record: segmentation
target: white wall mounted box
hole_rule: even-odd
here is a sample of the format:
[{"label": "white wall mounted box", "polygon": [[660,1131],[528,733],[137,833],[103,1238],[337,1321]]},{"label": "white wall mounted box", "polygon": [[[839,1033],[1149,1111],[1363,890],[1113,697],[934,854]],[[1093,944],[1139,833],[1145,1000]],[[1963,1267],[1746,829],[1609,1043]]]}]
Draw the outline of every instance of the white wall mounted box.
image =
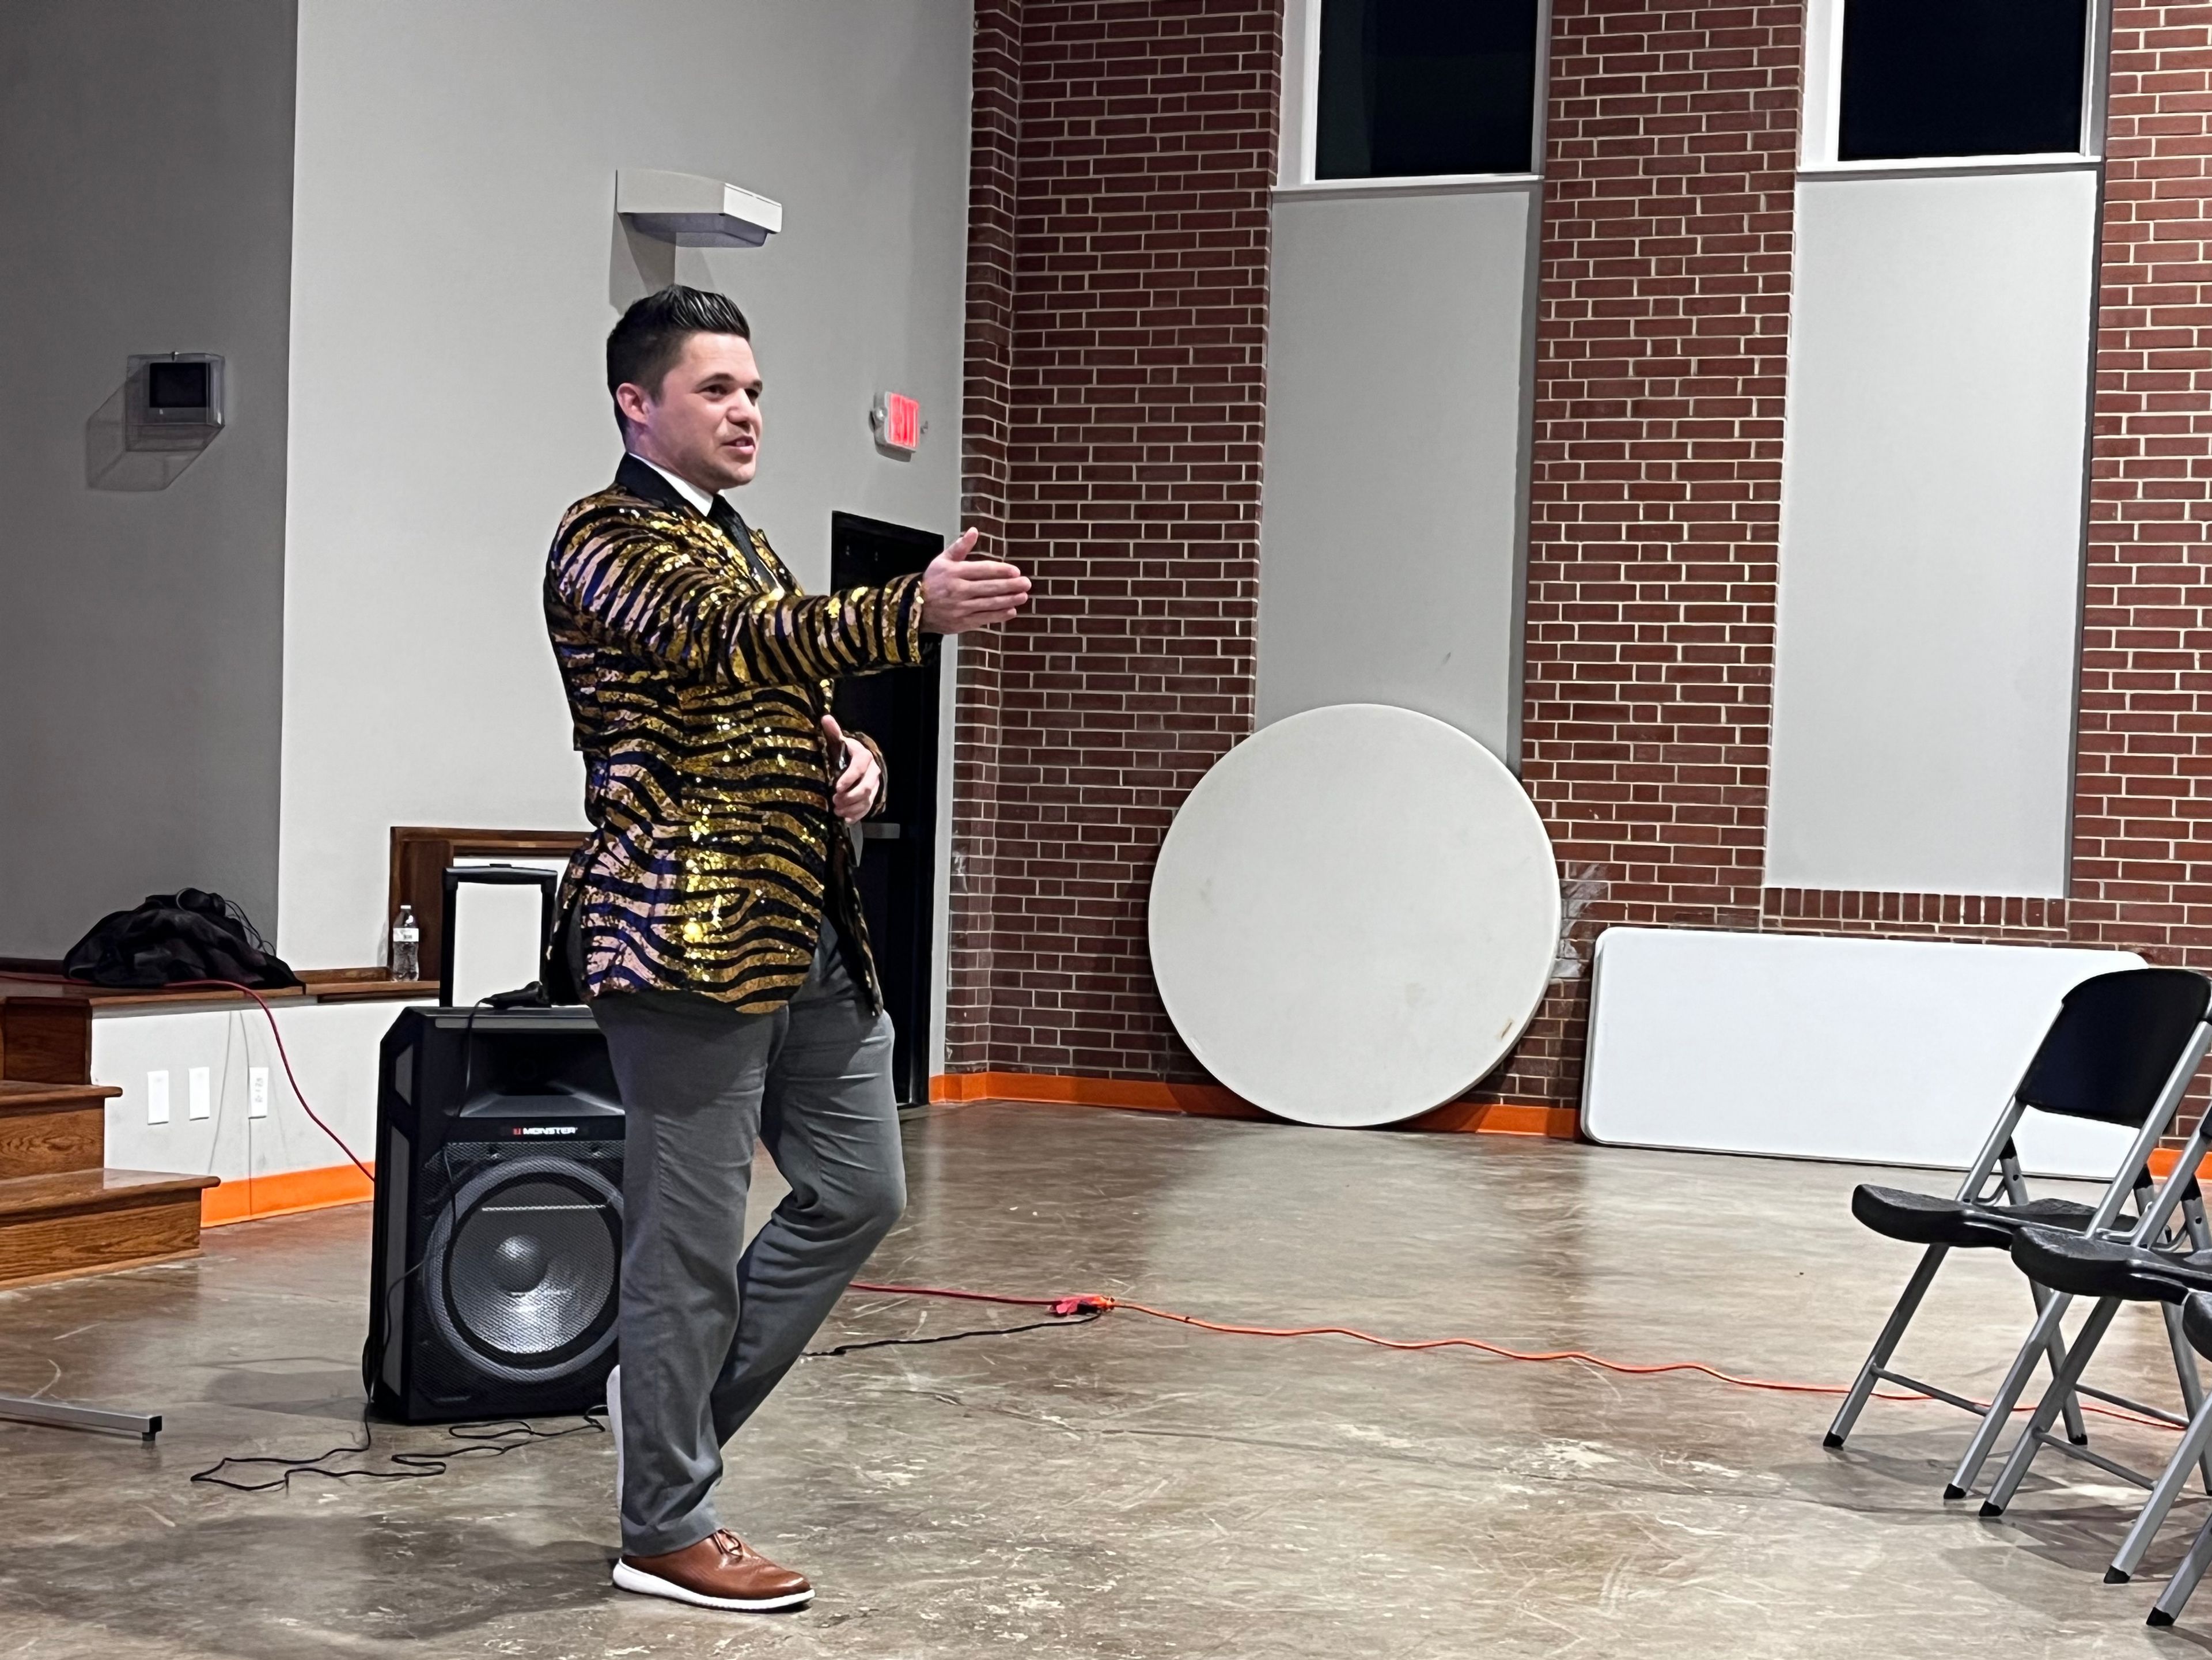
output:
[{"label": "white wall mounted box", "polygon": [[[1970,1162],[2070,988],[2095,975],[2145,966],[2127,952],[1842,937],[1614,927],[1599,937],[1582,1110],[1583,1130],[1599,1143],[1959,1169]],[[2108,1178],[2128,1140],[2119,1128],[2031,1112],[2016,1136],[2023,1164],[2031,1174]]]},{"label": "white wall mounted box", "polygon": [[616,212],[641,234],[690,247],[758,246],[781,229],[781,204],[717,179],[680,173],[623,168],[617,172]]}]

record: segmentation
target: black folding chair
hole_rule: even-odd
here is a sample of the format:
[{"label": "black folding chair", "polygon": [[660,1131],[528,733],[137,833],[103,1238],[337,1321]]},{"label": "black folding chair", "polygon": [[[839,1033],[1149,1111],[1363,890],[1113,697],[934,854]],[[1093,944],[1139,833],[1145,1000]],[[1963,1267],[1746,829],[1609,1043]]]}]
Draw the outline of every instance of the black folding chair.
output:
[{"label": "black folding chair", "polygon": [[[2212,1037],[2206,1018],[2212,982],[2184,970],[2122,970],[2083,981],[2069,994],[1959,1189],[1950,1198],[1862,1183],[1853,1193],[1853,1215],[1887,1237],[1925,1246],[1922,1259],[1884,1326],[1825,1438],[1828,1447],[1841,1447],[1879,1383],[1893,1382],[1980,1416],[1983,1421],[1944,1496],[1963,1498],[2035,1366],[2045,1364],[2063,1377],[2069,1356],[2058,1322],[2066,1301],[2029,1280],[2037,1321],[1996,1401],[1987,1406],[1890,1368],[1891,1359],[1945,1259],[1953,1249],[2009,1249],[2021,1229],[2033,1225],[2089,1237],[2129,1232],[2137,1219],[2123,1213],[2130,1193],[2139,1195],[2139,1213],[2151,1195],[2148,1158],[2170,1126]],[[2030,1109],[2132,1128],[2136,1133],[2096,1206],[2028,1196],[2012,1137]],[[2087,1440],[2074,1385],[2055,1386],[2047,1398],[2076,1444]],[[2080,1386],[2079,1393],[2107,1399],[2102,1391]]]},{"label": "black folding chair", "polygon": [[[2201,1196],[2194,1174],[2212,1130],[2212,1116],[2199,1122],[2169,1180],[2126,1241],[2114,1241],[2030,1225],[2021,1229],[2012,1247],[2012,1259],[2033,1282],[2062,1297],[2096,1298],[2044,1402],[2039,1403],[1982,1508],[1984,1517],[2000,1516],[2011,1502],[2040,1448],[2048,1444],[2150,1492],[2106,1573],[2106,1583],[2122,1583],[2131,1578],[2194,1466],[2212,1493],[2212,1414],[2196,1373],[2191,1341],[2185,1332],[2183,1306],[2192,1293],[2212,1292],[2212,1238],[2208,1238]],[[2186,1419],[2136,1402],[2124,1402],[2131,1409],[2184,1430],[2181,1440],[2156,1478],[2051,1435],[2051,1395],[2075,1389],[2120,1306],[2130,1301],[2160,1304],[2188,1414]],[[2160,1249],[2152,1243],[2166,1230],[2178,1204],[2191,1250]]]},{"label": "black folding chair", "polygon": [[[2147,1623],[2153,1627],[2169,1627],[2175,1622],[2212,1562],[2212,1519],[2208,1519],[2148,1615]],[[2188,1341],[2198,1353],[2212,1359],[2212,1292],[2192,1292],[2182,1306],[2182,1325]],[[2197,1418],[2202,1420],[2212,1415],[2201,1410]],[[2191,1422],[2192,1435],[2197,1431],[2197,1424]]]}]

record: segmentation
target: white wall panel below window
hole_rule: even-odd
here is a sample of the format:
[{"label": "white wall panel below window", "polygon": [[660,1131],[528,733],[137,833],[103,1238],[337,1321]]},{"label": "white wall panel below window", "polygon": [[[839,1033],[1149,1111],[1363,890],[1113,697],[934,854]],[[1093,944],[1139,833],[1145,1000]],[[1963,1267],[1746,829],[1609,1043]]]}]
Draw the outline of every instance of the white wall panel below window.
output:
[{"label": "white wall panel below window", "polygon": [[1454,194],[1279,195],[1275,213],[1259,634],[1258,715],[1263,725],[1309,708],[1349,702],[1381,702],[1416,709],[1458,727],[1511,764],[1517,747],[1520,550],[1528,277],[1536,198],[1534,184]]},{"label": "white wall panel below window", "polygon": [[2064,891],[2081,561],[2090,319],[2098,193],[2094,172],[2087,168],[2001,175],[1809,179],[1801,181],[1780,562],[1778,637],[1766,880],[1771,885],[1848,890],[2057,896]]}]

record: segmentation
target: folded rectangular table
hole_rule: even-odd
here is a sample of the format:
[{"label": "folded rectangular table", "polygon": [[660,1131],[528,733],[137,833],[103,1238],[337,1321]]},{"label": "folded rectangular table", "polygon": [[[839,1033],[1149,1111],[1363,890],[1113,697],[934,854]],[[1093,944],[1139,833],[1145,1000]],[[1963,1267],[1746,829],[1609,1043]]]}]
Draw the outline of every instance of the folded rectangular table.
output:
[{"label": "folded rectangular table", "polygon": [[[2131,952],[1614,927],[1599,938],[1581,1111],[1584,1134],[1603,1143],[1939,1167],[1966,1166],[2069,988],[2095,974],[2145,966]],[[2056,1121],[2024,1126],[2018,1145],[2027,1171],[2045,1175],[2107,1177],[2126,1142],[2126,1132],[2085,1122]]]}]

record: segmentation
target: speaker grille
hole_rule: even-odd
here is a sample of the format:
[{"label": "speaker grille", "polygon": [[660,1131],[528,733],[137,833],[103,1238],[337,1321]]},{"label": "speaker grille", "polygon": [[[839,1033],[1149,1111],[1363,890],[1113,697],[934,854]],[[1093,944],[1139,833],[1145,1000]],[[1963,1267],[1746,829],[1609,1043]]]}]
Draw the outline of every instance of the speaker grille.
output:
[{"label": "speaker grille", "polygon": [[437,1368],[446,1386],[465,1385],[471,1372],[509,1382],[548,1383],[588,1369],[615,1340],[622,1224],[621,1199],[617,1187],[593,1162],[569,1158],[501,1159],[471,1173],[441,1210],[425,1255],[424,1274],[430,1314],[449,1350]]}]

